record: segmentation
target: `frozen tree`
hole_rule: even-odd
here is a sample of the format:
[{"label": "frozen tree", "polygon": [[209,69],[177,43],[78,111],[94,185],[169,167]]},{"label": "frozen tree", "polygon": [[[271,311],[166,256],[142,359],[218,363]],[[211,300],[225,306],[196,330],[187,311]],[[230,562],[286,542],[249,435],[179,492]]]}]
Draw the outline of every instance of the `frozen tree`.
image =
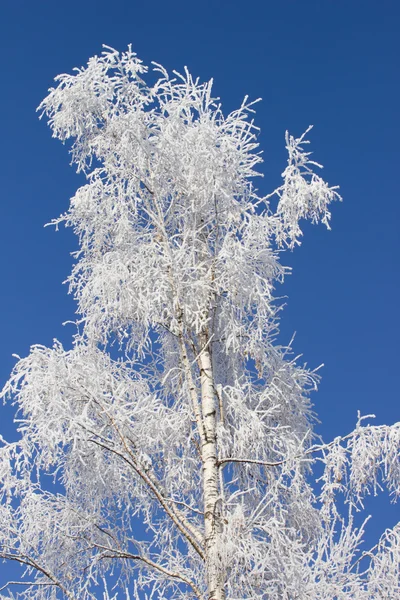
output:
[{"label": "frozen tree", "polygon": [[122,54],[108,48],[71,75],[61,74],[40,107],[56,138],[72,141],[72,161],[88,180],[76,193],[67,212],[53,222],[72,227],[80,241],[69,283],[78,305],[77,333],[69,350],[56,340],[53,347],[33,346],[28,357],[19,359],[2,395],[16,405],[19,439],[15,442],[0,441],[0,558],[23,565],[21,579],[3,586],[0,598],[85,600],[90,598],[212,600],[384,600],[399,598],[400,525],[385,532],[377,545],[368,551],[361,548],[365,525],[355,519],[365,496],[386,486],[395,500],[400,491],[400,425],[372,427],[360,415],[355,430],[326,444],[313,434],[313,413],[308,394],[317,387],[318,374],[298,364],[290,349],[277,344],[279,306],[273,291],[288,271],[280,262],[284,250],[300,244],[302,218],[330,226],[329,204],[340,196],[313,171],[319,168],[306,150],[307,139],[286,135],[288,159],[281,187],[263,198],[253,185],[261,159],[252,117],[254,103],[245,98],[240,107],[226,117],[208,82],[195,81],[187,70],[172,75],[155,63],[151,73],[130,49]]}]

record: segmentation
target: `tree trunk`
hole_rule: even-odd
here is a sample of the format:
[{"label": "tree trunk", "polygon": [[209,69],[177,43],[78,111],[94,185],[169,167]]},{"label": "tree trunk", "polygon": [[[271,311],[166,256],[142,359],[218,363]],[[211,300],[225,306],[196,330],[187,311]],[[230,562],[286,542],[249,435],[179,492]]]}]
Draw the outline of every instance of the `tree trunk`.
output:
[{"label": "tree trunk", "polygon": [[200,356],[201,389],[202,401],[202,411],[205,434],[205,439],[202,446],[204,505],[206,569],[208,592],[208,600],[225,600],[224,583],[224,576],[221,563],[220,550],[221,518],[218,503],[220,499],[218,473],[216,429],[216,400],[214,388],[212,367],[210,351],[205,347]]}]

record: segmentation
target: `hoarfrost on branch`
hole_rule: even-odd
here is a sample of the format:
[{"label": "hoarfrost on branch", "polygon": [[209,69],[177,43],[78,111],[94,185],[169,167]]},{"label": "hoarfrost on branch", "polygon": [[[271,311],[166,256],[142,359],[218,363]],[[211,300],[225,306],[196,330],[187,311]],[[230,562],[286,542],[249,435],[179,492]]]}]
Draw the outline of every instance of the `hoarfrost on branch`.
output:
[{"label": "hoarfrost on branch", "polygon": [[[354,519],[366,495],[387,487],[395,500],[400,490],[400,425],[373,427],[360,418],[354,431],[325,444],[314,436],[310,392],[317,388],[318,374],[299,365],[290,348],[277,345],[279,305],[274,299],[274,289],[288,271],[280,262],[282,251],[300,244],[302,218],[330,226],[329,204],[340,196],[313,171],[319,167],[306,151],[307,138],[286,135],[288,162],[280,189],[262,198],[253,184],[261,159],[253,120],[254,104],[246,98],[238,109],[225,117],[209,83],[194,80],[189,72],[168,74],[161,65],[153,65],[154,77],[130,49],[122,54],[109,48],[70,75],[60,75],[38,110],[47,117],[54,137],[72,141],[72,161],[86,176],[88,183],[76,191],[68,211],[53,223],[72,227],[81,243],[68,284],[78,304],[78,333],[68,351],[56,340],[53,347],[33,346],[28,357],[19,359],[2,395],[16,405],[19,441],[0,441],[0,557],[26,567],[21,580],[9,582],[0,593],[0,598],[139,599],[365,600],[399,598],[400,528],[386,531],[374,549],[361,548],[365,525],[356,527]],[[322,462],[322,474],[316,482],[312,470]]]}]

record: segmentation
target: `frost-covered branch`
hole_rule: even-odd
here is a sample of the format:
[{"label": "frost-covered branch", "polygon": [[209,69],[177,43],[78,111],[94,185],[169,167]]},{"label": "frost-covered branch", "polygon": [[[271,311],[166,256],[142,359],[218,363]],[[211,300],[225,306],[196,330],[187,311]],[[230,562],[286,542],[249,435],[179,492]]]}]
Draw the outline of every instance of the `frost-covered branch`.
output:
[{"label": "frost-covered branch", "polygon": [[182,515],[177,513],[177,510],[171,507],[171,501],[167,498],[165,498],[158,482],[150,473],[143,470],[136,464],[131,462],[120,452],[108,446],[96,439],[92,439],[93,443],[107,451],[117,455],[120,458],[126,462],[139,476],[145,483],[157,499],[162,507],[171,519],[178,529],[201,557],[204,556],[201,546],[201,539],[198,533],[195,529]]},{"label": "frost-covered branch", "polygon": [[[358,422],[354,431],[325,444],[312,433],[315,417],[309,394],[318,388],[319,373],[302,366],[290,347],[277,344],[281,308],[276,289],[290,271],[283,262],[284,250],[300,244],[302,219],[330,224],[330,204],[341,196],[314,172],[320,167],[305,150],[309,128],[300,138],[286,134],[288,161],[280,188],[262,197],[254,185],[262,161],[253,103],[246,97],[238,109],[227,115],[212,93],[212,81],[202,83],[187,71],[171,74],[155,63],[152,75],[130,48],[121,53],[109,48],[72,73],[60,75],[38,109],[47,118],[54,137],[70,144],[72,162],[87,178],[71,200],[68,210],[51,223],[72,227],[80,243],[68,284],[77,304],[77,332],[68,350],[55,340],[53,347],[33,346],[27,357],[19,359],[0,396],[15,406],[19,439],[11,444],[0,438],[0,557],[20,562],[26,570],[12,585],[27,585],[18,596],[22,600],[55,600],[58,594],[81,600],[95,600],[104,588],[103,600],[194,600],[276,599],[311,600],[397,598],[399,594],[399,527],[388,530],[371,550],[360,551],[368,521],[356,522],[365,495],[387,488],[395,501],[400,491],[400,425],[374,427]],[[322,462],[324,472],[317,482],[312,473]]]},{"label": "frost-covered branch", "polygon": [[120,559],[125,559],[142,562],[144,563],[153,569],[160,572],[168,578],[178,580],[191,588],[199,599],[202,597],[202,593],[193,582],[182,574],[170,570],[144,556],[136,555],[118,550],[116,550],[100,545],[96,545],[96,547],[104,551],[100,558],[101,559],[111,559],[115,558]]},{"label": "frost-covered branch", "polygon": [[0,549],[0,558],[16,562],[35,570],[50,581],[22,582],[15,582],[9,581],[0,591],[12,584],[16,584],[32,586],[32,585],[36,586],[55,587],[59,588],[66,597],[70,600],[78,600],[72,592],[68,590],[64,584],[60,581],[47,569],[40,565],[37,561],[30,557],[22,555],[15,554],[11,552],[5,552]]}]

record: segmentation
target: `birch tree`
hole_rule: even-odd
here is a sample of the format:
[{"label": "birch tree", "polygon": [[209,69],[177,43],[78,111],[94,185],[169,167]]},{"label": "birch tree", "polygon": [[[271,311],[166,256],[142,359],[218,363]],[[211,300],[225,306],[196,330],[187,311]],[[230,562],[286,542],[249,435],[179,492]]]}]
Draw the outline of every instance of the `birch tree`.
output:
[{"label": "birch tree", "polygon": [[48,121],[54,137],[71,144],[72,162],[88,182],[77,190],[66,213],[52,223],[72,227],[80,242],[68,286],[77,303],[76,333],[68,350],[57,340],[52,347],[33,346],[28,357],[19,358],[1,396],[15,405],[19,439],[13,443],[0,438],[0,554],[5,566],[12,561],[22,565],[21,579],[3,586],[0,597],[45,600],[133,599],[162,600],[368,600],[399,599],[400,524],[384,533],[374,548],[362,548],[365,525],[358,517],[365,495],[387,489],[395,501],[400,491],[400,425],[374,426],[360,414],[354,430],[325,443],[314,434],[310,394],[318,385],[318,373],[303,367],[288,348],[276,343],[280,308],[273,291],[289,271],[282,262],[285,251],[300,245],[302,219],[330,226],[329,206],[340,195],[317,174],[320,166],[311,160],[306,138],[285,134],[288,159],[280,187],[264,198],[254,186],[261,160],[253,117],[254,103],[245,98],[240,107],[226,116],[212,92],[212,82],[201,83],[188,72],[171,74],[155,63],[150,73],[130,48],[123,54],[109,48],[72,74],[61,74],[38,110]]}]

